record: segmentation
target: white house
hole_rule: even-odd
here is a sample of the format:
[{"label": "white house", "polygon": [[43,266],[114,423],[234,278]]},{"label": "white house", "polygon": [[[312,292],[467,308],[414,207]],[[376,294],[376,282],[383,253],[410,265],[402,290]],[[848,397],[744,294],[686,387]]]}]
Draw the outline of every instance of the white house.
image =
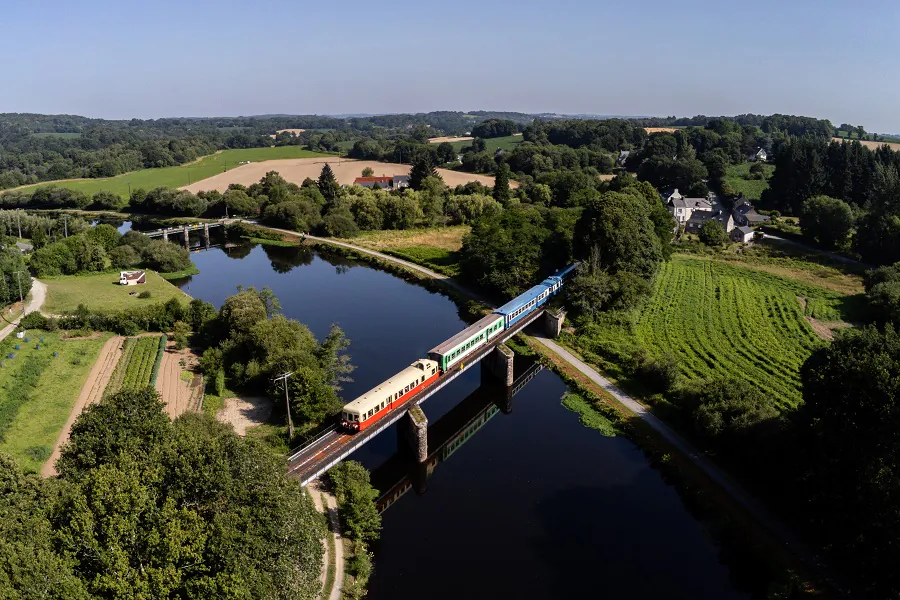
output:
[{"label": "white house", "polygon": [[718,212],[718,208],[710,197],[704,198],[685,198],[675,189],[672,193],[662,196],[665,202],[669,211],[673,216],[678,225],[684,226],[686,222],[690,220],[695,212],[707,212],[711,214]]},{"label": "white house", "polygon": [[762,148],[757,148],[756,151],[751,153],[747,159],[751,162],[766,162],[768,157],[767,152]]},{"label": "white house", "polygon": [[146,283],[146,276],[144,271],[121,271],[119,283],[121,285],[134,285]]},{"label": "white house", "polygon": [[741,226],[736,228],[732,230],[730,236],[732,240],[737,242],[744,243],[748,243],[752,241],[754,236],[754,230],[749,227],[745,226]]}]

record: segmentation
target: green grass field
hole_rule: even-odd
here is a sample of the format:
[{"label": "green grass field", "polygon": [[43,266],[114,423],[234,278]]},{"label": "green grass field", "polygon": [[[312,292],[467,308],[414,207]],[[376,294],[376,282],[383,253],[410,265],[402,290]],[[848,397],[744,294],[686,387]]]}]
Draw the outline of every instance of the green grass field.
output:
[{"label": "green grass field", "polygon": [[750,166],[754,163],[742,163],[729,166],[724,180],[731,185],[735,193],[741,193],[747,198],[753,200],[759,200],[764,190],[768,188],[768,178],[770,178],[775,169],[774,165],[763,164],[766,174],[766,180],[748,179]]},{"label": "green grass field", "polygon": [[205,157],[196,162],[180,166],[134,171],[110,178],[102,179],[84,179],[47,182],[21,188],[27,191],[46,185],[56,185],[83,192],[89,195],[99,191],[109,191],[126,198],[129,193],[129,185],[133,189],[142,188],[146,190],[161,186],[179,187],[191,184],[237,166],[239,162],[248,161],[256,162],[277,159],[319,157],[328,155],[303,149],[297,146],[225,150]]},{"label": "green grass field", "polygon": [[[22,370],[27,361],[40,361],[44,363],[37,384],[27,392],[27,398],[12,414],[12,419],[7,425],[0,447],[0,451],[11,455],[27,470],[38,471],[52,452],[53,447],[75,403],[83,385],[103,346],[111,334],[105,334],[88,339],[63,340],[55,333],[32,331],[28,343],[10,336],[0,344],[0,357],[15,352],[15,359],[0,359],[0,389],[8,392],[23,375]],[[0,404],[10,401],[7,393],[1,393]],[[43,336],[44,342],[39,350],[35,348]],[[52,357],[52,352],[58,352],[58,357]],[[15,344],[21,345],[19,350],[14,349]]]},{"label": "green grass field", "polygon": [[682,374],[690,379],[712,376],[739,376],[756,385],[783,407],[794,407],[801,399],[799,369],[811,352],[825,343],[807,322],[799,297],[807,299],[806,315],[830,320],[847,319],[852,297],[779,277],[772,274],[708,259],[677,255],[668,263],[664,264],[654,284],[654,292],[647,305],[623,319],[587,326],[574,338],[579,349],[604,358],[628,355],[629,348],[644,347],[652,356],[670,352],[678,358]]},{"label": "green grass field", "polygon": [[[122,286],[118,284],[119,275],[118,271],[92,274],[65,276],[43,279],[48,288],[46,301],[42,309],[46,313],[55,315],[73,313],[82,302],[91,310],[110,311],[168,301],[172,298],[178,298],[186,302],[190,299],[182,291],[155,272],[147,270],[147,283],[135,286]],[[133,291],[151,291],[151,298],[142,299],[128,294]]]},{"label": "green grass field", "polygon": [[[494,153],[498,149],[502,149],[506,151],[510,151],[523,142],[523,136],[504,136],[506,137],[491,138],[485,140],[487,151]],[[472,144],[472,141],[459,141],[457,142],[452,142],[455,151],[460,152],[463,148]]]}]

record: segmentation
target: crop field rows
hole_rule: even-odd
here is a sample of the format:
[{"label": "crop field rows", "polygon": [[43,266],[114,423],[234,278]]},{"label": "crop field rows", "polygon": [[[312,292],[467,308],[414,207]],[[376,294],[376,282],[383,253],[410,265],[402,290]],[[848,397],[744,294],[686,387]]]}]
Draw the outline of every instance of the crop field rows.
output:
[{"label": "crop field rows", "polygon": [[158,336],[147,336],[139,338],[129,338],[125,340],[122,356],[116,366],[105,391],[104,397],[124,389],[137,389],[150,385],[152,374],[157,357],[159,342]]},{"label": "crop field rows", "polygon": [[[645,307],[632,313],[629,319],[585,329],[583,342],[593,353],[602,347],[614,354],[630,347],[644,347],[652,356],[670,352],[677,357],[682,375],[688,379],[716,376],[736,376],[749,381],[771,396],[782,407],[795,407],[801,400],[799,370],[806,358],[825,343],[816,334],[804,316],[813,306],[817,312],[840,318],[841,294],[788,280],[766,273],[707,259],[675,256],[671,262],[664,264],[654,283],[654,293]],[[799,300],[802,296],[807,302],[807,310]]]}]

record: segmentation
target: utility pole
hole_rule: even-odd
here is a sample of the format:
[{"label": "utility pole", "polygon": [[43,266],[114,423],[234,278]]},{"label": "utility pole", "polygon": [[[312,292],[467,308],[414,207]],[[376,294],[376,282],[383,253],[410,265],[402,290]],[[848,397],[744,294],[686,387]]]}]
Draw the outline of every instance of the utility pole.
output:
[{"label": "utility pole", "polygon": [[291,372],[287,372],[273,379],[275,382],[282,381],[284,385],[287,416],[289,432],[289,439],[292,439],[294,435],[294,428],[291,416],[288,392],[288,386],[287,379],[294,374]]},{"label": "utility pole", "polygon": [[20,274],[24,271],[16,271],[18,285],[20,296],[20,302],[22,305],[22,315],[24,318],[26,310],[24,302],[24,298],[22,292],[21,282],[20,279]]}]

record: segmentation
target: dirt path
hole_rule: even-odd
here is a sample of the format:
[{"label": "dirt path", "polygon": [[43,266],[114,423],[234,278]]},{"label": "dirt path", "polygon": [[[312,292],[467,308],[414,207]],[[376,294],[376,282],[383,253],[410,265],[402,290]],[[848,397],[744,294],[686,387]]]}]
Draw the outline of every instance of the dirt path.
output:
[{"label": "dirt path", "polygon": [[181,359],[186,359],[186,368],[190,368],[195,360],[194,356],[185,351],[176,351],[173,342],[169,342],[161,362],[156,385],[156,389],[166,406],[166,411],[170,418],[174,419],[192,408],[192,400],[193,390],[190,382],[182,379],[181,375],[184,370],[180,364]]},{"label": "dirt path", "polygon": [[240,398],[234,397],[225,399],[223,408],[217,412],[215,417],[218,421],[231,424],[238,435],[244,436],[248,428],[267,422],[272,413],[272,402],[266,397],[246,397]]},{"label": "dirt path", "polygon": [[122,348],[125,337],[115,336],[108,340],[102,349],[98,358],[91,370],[87,379],[65,424],[56,441],[52,455],[42,466],[41,475],[45,477],[56,476],[55,464],[61,453],[62,446],[68,441],[71,428],[75,420],[87,406],[100,400],[118,361],[122,354]]},{"label": "dirt path", "polygon": [[[323,488],[319,479],[309,483],[308,490],[318,511],[324,513],[329,520],[329,531],[334,537],[335,580],[327,600],[340,600],[345,570],[343,539],[341,533],[336,500],[335,496]],[[320,575],[320,581],[324,585],[329,562],[328,546],[326,542],[322,573]],[[327,512],[322,502],[323,495],[327,504]],[[321,592],[318,598],[325,600]]]}]

